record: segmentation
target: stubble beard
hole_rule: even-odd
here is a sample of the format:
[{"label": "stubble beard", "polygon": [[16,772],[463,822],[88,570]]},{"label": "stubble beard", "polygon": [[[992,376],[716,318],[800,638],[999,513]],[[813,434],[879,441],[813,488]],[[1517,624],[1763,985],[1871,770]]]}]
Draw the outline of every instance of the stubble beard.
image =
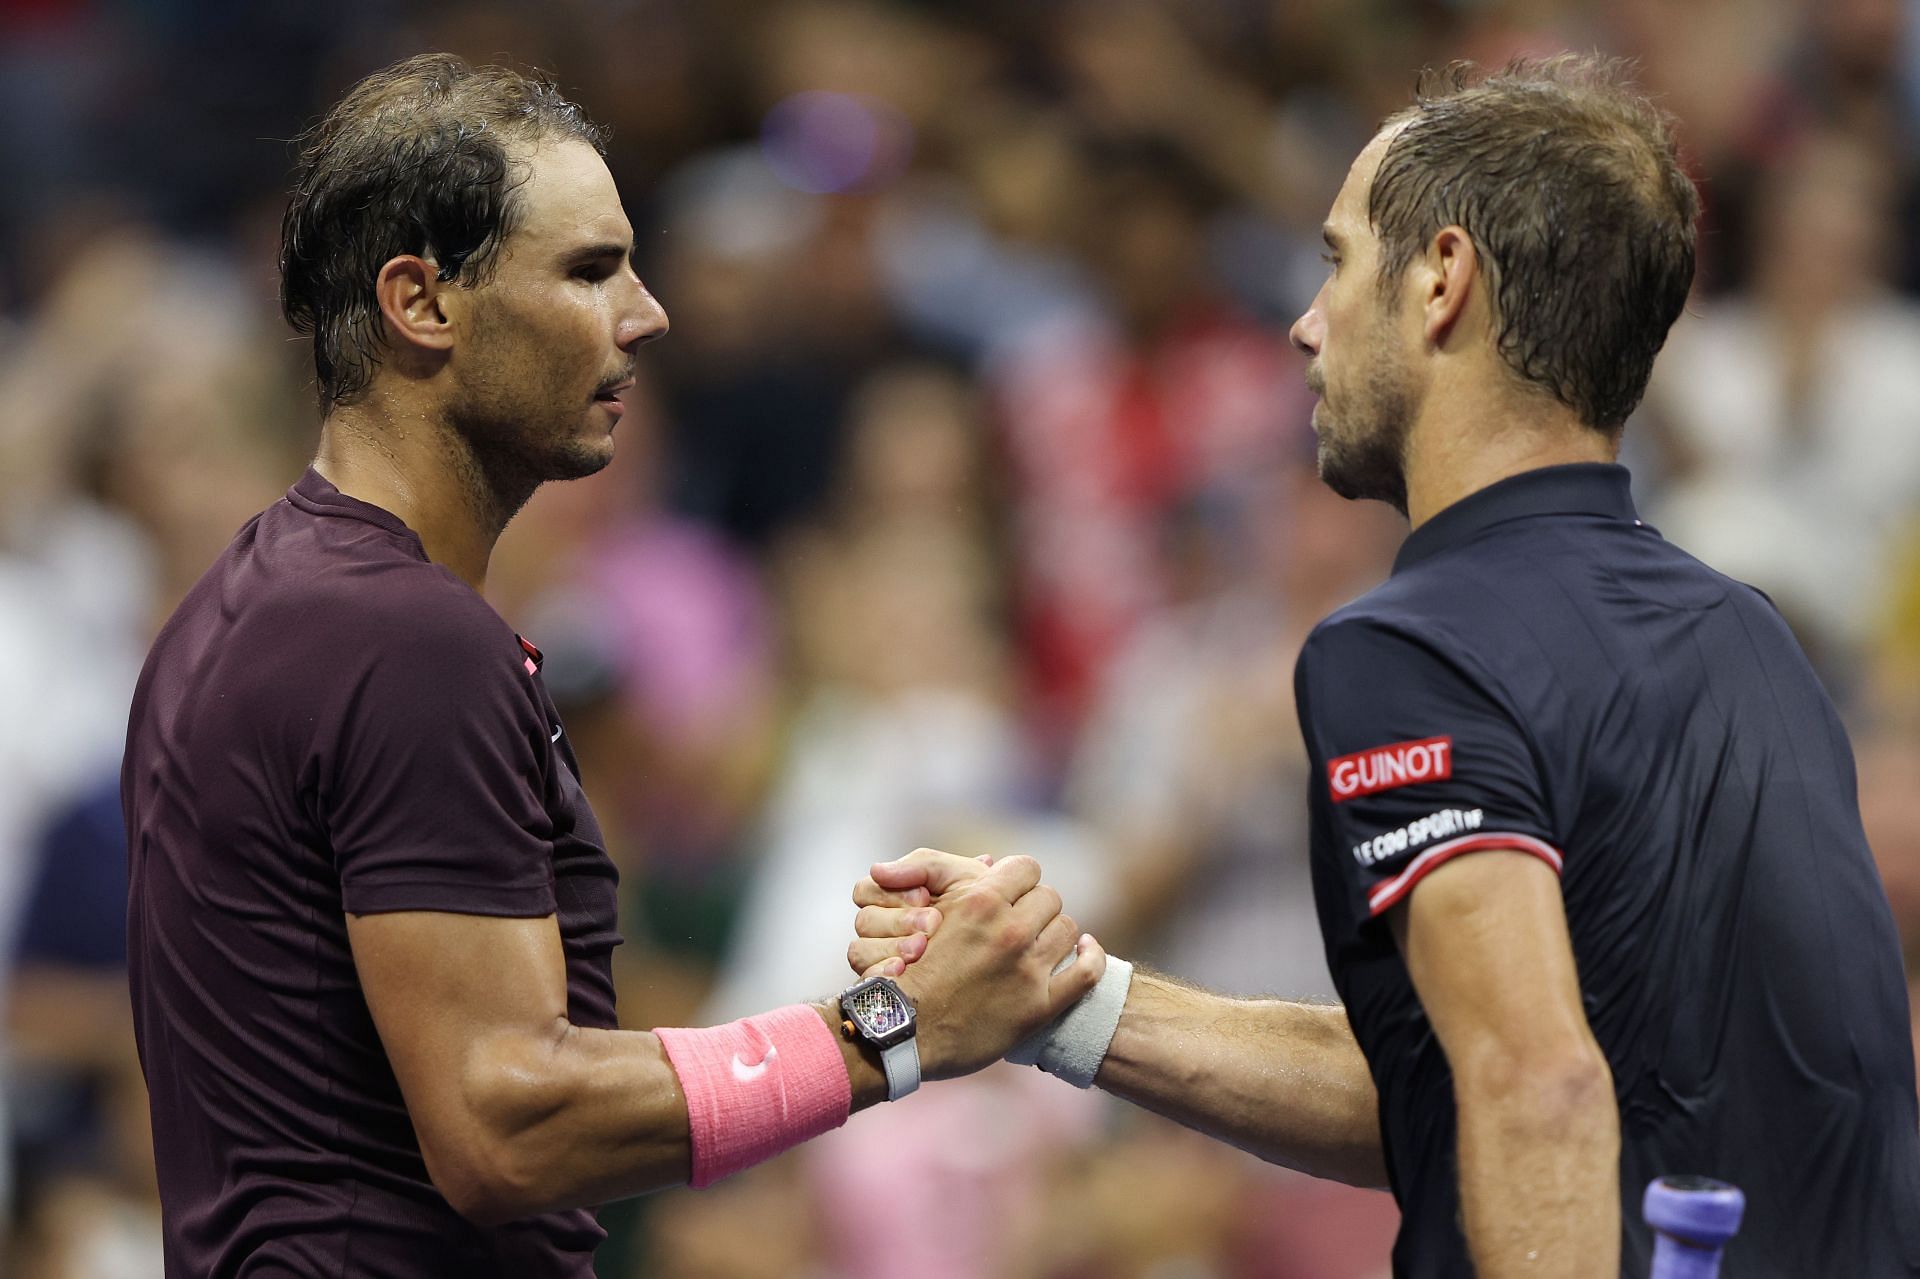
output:
[{"label": "stubble beard", "polygon": [[612,459],[611,449],[593,440],[582,419],[592,406],[569,407],[567,389],[552,384],[548,372],[502,354],[484,361],[485,375],[471,383],[446,409],[451,459],[485,519],[502,529],[544,482],[585,478],[605,468]]},{"label": "stubble beard", "polygon": [[1337,495],[1350,500],[1384,501],[1405,516],[1408,509],[1405,468],[1412,402],[1406,369],[1396,349],[1380,333],[1368,379],[1336,421],[1323,397],[1318,413],[1317,467],[1321,480]]},{"label": "stubble beard", "polygon": [[544,482],[585,478],[605,468],[612,459],[610,448],[595,449],[582,434],[578,414],[566,415],[548,406],[543,414],[532,396],[518,405],[469,399],[448,408],[450,458],[486,520],[502,529]]}]

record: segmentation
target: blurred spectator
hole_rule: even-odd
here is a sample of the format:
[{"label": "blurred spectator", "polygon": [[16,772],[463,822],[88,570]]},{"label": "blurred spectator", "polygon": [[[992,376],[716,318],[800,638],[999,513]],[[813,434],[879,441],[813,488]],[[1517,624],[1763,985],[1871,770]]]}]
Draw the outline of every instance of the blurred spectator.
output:
[{"label": "blurred spectator", "polygon": [[1110,319],[1058,326],[1033,338],[990,368],[1013,489],[1020,625],[1031,714],[1047,747],[1058,751],[1077,727],[1099,678],[1139,621],[1167,598],[1156,555],[1158,521],[1213,481],[1281,452],[1304,430],[1308,401],[1299,360],[1283,340],[1230,305],[1208,275],[1206,226],[1219,192],[1179,148],[1151,138],[1101,144],[1094,154],[1094,186],[1082,243],[1102,283]]},{"label": "blurred spectator", "polygon": [[703,1193],[667,1192],[661,1225],[641,1262],[627,1272],[602,1271],[607,1279],[643,1279],[655,1275],[686,1279],[829,1279],[822,1260],[821,1228],[804,1166],[797,1158],[755,1168]]},{"label": "blurred spectator", "polygon": [[[1328,999],[1333,993],[1314,912],[1305,837],[1307,776],[1293,705],[1293,667],[1308,630],[1322,617],[1385,576],[1400,527],[1386,509],[1339,500],[1320,484],[1304,456],[1244,473],[1193,502],[1167,528],[1169,606],[1143,624],[1109,671],[1094,713],[1087,719],[1065,798],[1111,845],[1116,901],[1101,938],[1118,951],[1217,990]],[[1182,1199],[1160,1201],[1165,1214],[1131,1217],[1133,1230],[1213,1230],[1202,1258],[1233,1258],[1195,1273],[1373,1277],[1385,1268],[1382,1240],[1392,1231],[1392,1202],[1382,1195],[1212,1160],[1211,1165],[1192,1167],[1193,1180],[1223,1197],[1209,1202],[1230,1211],[1217,1219]],[[1102,1149],[1093,1175],[1120,1193],[1142,1166],[1162,1167],[1168,1159],[1208,1165],[1207,1150],[1182,1144],[1191,1138],[1142,1133],[1142,1145],[1168,1144],[1151,1165]],[[1087,1274],[1137,1274],[1132,1258],[1152,1258],[1165,1244],[1148,1243],[1118,1227]]]},{"label": "blurred spectator", "polygon": [[749,547],[761,548],[782,530],[813,511],[827,487],[838,446],[835,430],[856,360],[834,357],[835,333],[805,309],[814,299],[802,288],[803,264],[831,235],[829,201],[783,187],[757,152],[742,148],[702,158],[673,174],[665,187],[666,251],[657,284],[682,336],[678,358],[658,363],[672,435],[670,493],[676,510],[721,529]]},{"label": "blurred spectator", "polygon": [[920,340],[972,362],[989,362],[1017,351],[1035,333],[1097,313],[1099,303],[1087,270],[1073,252],[1072,236],[1088,215],[1087,171],[1071,117],[1015,93],[987,94],[948,127],[954,167],[918,174],[886,198],[876,230],[875,249],[882,282],[903,320]]},{"label": "blurred spectator", "polygon": [[[1011,702],[1010,654],[997,633],[1001,584],[985,538],[979,407],[964,383],[938,366],[885,366],[864,383],[852,402],[842,482],[824,519],[789,538],[779,556],[796,699],[779,777],[765,812],[762,855],[707,1019],[731,1018],[758,1001],[844,984],[850,884],[872,863],[923,842],[965,851],[1033,852],[1085,919],[1099,910],[1102,894],[1091,856],[1073,832],[1022,816],[1031,784]],[[1034,1202],[1041,1158],[1092,1099],[1057,1097],[1060,1086],[1031,1072],[1004,1068],[919,1095],[812,1144],[807,1153],[826,1231],[823,1253],[836,1273],[864,1279],[911,1269],[932,1279],[967,1279],[1007,1273],[1024,1237],[1012,1214]],[[891,1249],[872,1250],[866,1218],[875,1193],[889,1193],[899,1238]]]},{"label": "blurred spectator", "polygon": [[1902,936],[1914,1008],[1916,1049],[1920,1051],[1920,788],[1913,783],[1920,774],[1920,521],[1914,522],[1903,540],[1891,578],[1871,663],[1854,719],[1862,817]]},{"label": "blurred spectator", "polygon": [[1886,270],[1895,227],[1886,176],[1863,146],[1841,135],[1811,135],[1771,173],[1757,217],[1757,244],[1763,247],[1751,290],[1708,303],[1676,325],[1649,389],[1648,410],[1669,433],[1673,446],[1671,483],[1651,511],[1665,533],[1723,571],[1768,589],[1830,671],[1843,671],[1874,621],[1874,594],[1889,571],[1886,551],[1920,496],[1920,361],[1920,307],[1889,289]]},{"label": "blurred spectator", "polygon": [[25,1208],[18,1272],[54,1279],[141,1279],[158,1275],[159,1220],[146,1092],[133,1044],[126,985],[125,921],[127,889],[125,842],[116,775],[92,789],[57,818],[40,842],[19,945],[7,1026],[11,1057],[5,1085],[14,1103],[19,1201]]},{"label": "blurred spectator", "polygon": [[1132,1114],[1109,1142],[1081,1153],[1060,1168],[1047,1211],[1053,1226],[1040,1246],[1044,1262],[1037,1272],[1051,1279],[1150,1279],[1169,1274],[1208,1279],[1384,1279],[1390,1270],[1381,1240],[1395,1229],[1394,1207],[1387,1195],[1319,1182],[1272,1167],[1157,1119]]},{"label": "blurred spectator", "polygon": [[1171,605],[1143,624],[1111,668],[1076,754],[1066,799],[1113,847],[1116,906],[1102,939],[1116,949],[1211,988],[1292,997],[1332,997],[1306,863],[1306,762],[1295,720],[1292,669],[1308,632],[1323,616],[1384,578],[1397,537],[1396,521],[1382,508],[1345,503],[1322,486],[1303,458],[1249,473],[1194,502],[1168,529]]},{"label": "blurred spectator", "polygon": [[1906,949],[1909,982],[1916,1014],[1916,1048],[1920,1050],[1920,790],[1912,782],[1920,773],[1920,728],[1909,712],[1907,722],[1875,723],[1864,730],[1857,745],[1862,815]]},{"label": "blurred spectator", "polygon": [[[1920,68],[1908,61],[1915,46],[1910,43],[1920,17],[1910,0],[1836,0],[1804,6],[1802,33],[1783,76],[1784,90],[1793,98],[1795,121],[1803,130],[1844,134],[1866,148],[1888,187],[1888,199],[1898,216],[1893,225],[1910,226],[1920,210],[1920,114],[1915,113],[1915,92],[1920,89]],[[1911,236],[1894,236],[1886,246],[1888,275],[1909,290],[1920,287],[1920,249]]]},{"label": "blurred spectator", "polygon": [[788,538],[776,559],[789,645],[791,711],[779,769],[761,818],[760,858],[710,1016],[724,1019],[771,995],[783,1000],[842,981],[851,885],[871,863],[923,843],[964,842],[972,852],[1018,850],[1046,856],[1049,874],[1088,919],[1098,915],[1102,887],[1074,830],[1027,817],[1036,785],[1013,702],[1012,656],[1001,630],[1003,583],[985,535],[978,404],[963,382],[934,366],[882,367],[857,393],[851,415],[844,479],[826,517]]},{"label": "blurred spectator", "polygon": [[152,630],[235,531],[291,478],[270,363],[256,360],[238,273],[224,258],[183,253],[123,223],[72,255],[50,280],[41,313],[0,356],[0,456],[6,520],[0,530],[0,615],[15,647],[0,682],[0,952],[14,971],[6,1005],[5,1107],[13,1111],[21,1215],[15,1248],[23,1272],[50,1276],[157,1275],[158,1224],[144,1088],[132,1047],[125,972],[126,849],[119,818],[118,758],[132,686]]}]

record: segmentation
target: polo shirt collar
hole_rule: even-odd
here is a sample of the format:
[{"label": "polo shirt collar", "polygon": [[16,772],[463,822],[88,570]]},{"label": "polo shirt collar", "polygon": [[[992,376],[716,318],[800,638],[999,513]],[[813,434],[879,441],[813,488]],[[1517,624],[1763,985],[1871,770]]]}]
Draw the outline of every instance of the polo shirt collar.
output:
[{"label": "polo shirt collar", "polygon": [[399,535],[413,544],[422,560],[428,558],[418,535],[396,515],[380,507],[343,493],[315,469],[310,466],[288,491],[286,497],[291,504],[313,515],[344,517],[368,523]]},{"label": "polo shirt collar", "polygon": [[1630,492],[1630,475],[1625,467],[1610,463],[1577,463],[1534,469],[1506,478],[1473,493],[1436,514],[1410,534],[1396,557],[1393,571],[1397,574],[1449,548],[1461,545],[1495,525],[1517,519],[1546,515],[1587,515],[1640,523]]}]

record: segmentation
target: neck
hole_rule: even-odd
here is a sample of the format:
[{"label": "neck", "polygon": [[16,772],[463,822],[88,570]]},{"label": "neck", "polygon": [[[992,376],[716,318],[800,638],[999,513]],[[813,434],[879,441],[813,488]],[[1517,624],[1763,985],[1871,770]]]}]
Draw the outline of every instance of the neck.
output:
[{"label": "neck", "polygon": [[426,406],[402,403],[377,391],[349,406],[336,406],[323,421],[314,469],[346,495],[387,510],[407,525],[420,539],[430,560],[447,567],[477,592],[483,592],[492,549],[510,519],[529,494],[500,494],[470,445],[438,412]]},{"label": "neck", "polygon": [[1417,420],[1409,434],[1405,470],[1407,482],[1407,515],[1414,528],[1467,496],[1511,476],[1545,467],[1574,463],[1617,461],[1619,435],[1603,433],[1583,424],[1570,409],[1544,396],[1520,395],[1478,396],[1445,391],[1427,398],[1434,409]]}]

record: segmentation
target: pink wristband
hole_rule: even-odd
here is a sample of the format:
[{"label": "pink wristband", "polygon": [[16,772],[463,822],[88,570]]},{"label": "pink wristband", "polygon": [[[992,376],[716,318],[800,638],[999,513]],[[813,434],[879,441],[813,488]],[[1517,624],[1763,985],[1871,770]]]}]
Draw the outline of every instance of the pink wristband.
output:
[{"label": "pink wristband", "polygon": [[657,1028],[653,1033],[661,1040],[687,1100],[692,1153],[691,1186],[700,1189],[845,1123],[851,1109],[851,1086],[839,1043],[816,1010],[797,1004],[724,1025],[705,1028]]}]

